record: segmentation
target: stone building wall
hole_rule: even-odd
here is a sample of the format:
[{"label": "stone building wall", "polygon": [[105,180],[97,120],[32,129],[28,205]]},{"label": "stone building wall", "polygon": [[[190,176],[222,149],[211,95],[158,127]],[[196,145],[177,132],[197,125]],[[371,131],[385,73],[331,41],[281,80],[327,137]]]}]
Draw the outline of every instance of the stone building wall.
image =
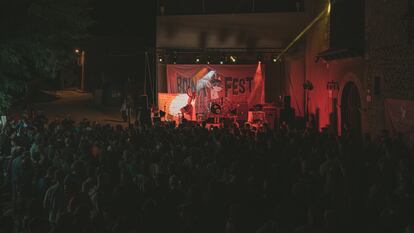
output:
[{"label": "stone building wall", "polygon": [[[409,0],[366,0],[366,18],[365,27],[366,41],[365,60],[366,64],[365,69],[365,83],[372,94],[373,92],[372,101],[368,107],[368,121],[370,124],[370,132],[376,134],[382,129],[387,127],[385,119],[384,104],[384,99],[389,98],[395,99],[414,100],[414,37],[412,45],[408,41],[408,37],[406,24],[402,19],[408,11]],[[375,88],[376,79],[379,86],[379,93],[376,93]]]},{"label": "stone building wall", "polygon": [[[326,90],[326,84],[331,77],[330,76],[327,64],[321,59],[319,61],[315,60],[316,56],[321,52],[329,48],[329,31],[330,25],[329,14],[325,14],[323,18],[316,23],[306,34],[306,53],[305,57],[306,71],[306,79],[313,83],[314,89],[309,92],[308,101],[308,109],[310,114],[319,115],[317,125],[324,127],[329,124],[329,107],[328,94]],[[308,22],[310,22],[318,16],[321,12],[325,10],[328,4],[328,0],[320,1],[315,1],[309,0],[305,2],[305,8],[307,12]]]},{"label": "stone building wall", "polygon": [[[321,128],[330,124],[328,114],[333,110],[329,107],[329,100],[325,89],[326,83],[332,80],[338,82],[340,86],[338,97],[339,103],[342,91],[347,82],[353,82],[358,88],[361,100],[361,115],[362,133],[368,132],[376,136],[383,129],[387,129],[384,107],[384,100],[388,98],[410,100],[414,100],[414,37],[411,45],[408,41],[407,26],[403,19],[408,12],[410,0],[365,0],[365,52],[363,57],[359,57],[326,61],[315,62],[315,56],[329,47],[329,17],[323,18],[306,34],[306,79],[312,81],[315,87],[310,96],[310,111],[315,113],[317,109],[320,113],[319,124]],[[310,22],[329,1],[321,1],[317,4],[313,1],[307,1],[307,12]],[[338,127],[340,130],[340,119],[338,119]]]},{"label": "stone building wall", "polygon": [[[340,134],[340,117],[341,107],[340,109],[341,96],[343,89],[348,82],[353,82],[358,88],[361,98],[362,110],[361,108],[362,129],[363,133],[369,130],[366,122],[365,97],[366,87],[364,81],[364,61],[361,57],[340,59],[326,61],[321,58],[316,59],[319,53],[330,49],[330,16],[327,14],[316,23],[309,31],[306,36],[306,79],[313,83],[314,88],[309,94],[309,110],[310,114],[318,114],[318,124],[320,128],[329,127],[337,128]],[[312,20],[329,5],[329,0],[315,2],[310,0],[307,6],[308,22]],[[333,111],[333,98],[337,98],[338,102],[338,118],[337,125],[332,125],[330,115]],[[330,94],[327,88],[327,84],[332,81],[337,82],[340,89],[335,93]]]}]

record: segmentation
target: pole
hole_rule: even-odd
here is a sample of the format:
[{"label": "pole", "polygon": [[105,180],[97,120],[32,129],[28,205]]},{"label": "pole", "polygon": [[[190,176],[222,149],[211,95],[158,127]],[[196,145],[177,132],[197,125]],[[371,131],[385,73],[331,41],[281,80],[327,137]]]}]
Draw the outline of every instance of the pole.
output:
[{"label": "pole", "polygon": [[252,0],[252,13],[255,13],[255,0]]},{"label": "pole", "polygon": [[144,88],[143,92],[145,96],[147,93],[147,68],[148,56],[147,52],[145,52],[144,59]]},{"label": "pole", "polygon": [[81,55],[81,91],[85,91],[85,52],[86,51],[82,50]]}]

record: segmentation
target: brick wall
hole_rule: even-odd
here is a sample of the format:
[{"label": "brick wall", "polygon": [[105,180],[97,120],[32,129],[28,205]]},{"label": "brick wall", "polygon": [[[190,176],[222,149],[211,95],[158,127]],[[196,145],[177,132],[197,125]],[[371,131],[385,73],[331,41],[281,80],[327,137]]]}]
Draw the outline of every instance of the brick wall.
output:
[{"label": "brick wall", "polygon": [[366,0],[366,49],[365,58],[366,62],[365,73],[365,81],[367,88],[374,90],[375,77],[379,77],[380,83],[380,95],[373,95],[373,101],[368,108],[368,120],[370,127],[370,131],[374,134],[385,127],[384,106],[384,98],[407,99],[414,100],[414,44],[409,44],[406,27],[402,19],[407,12],[408,0]]},{"label": "brick wall", "polygon": [[[306,66],[306,79],[312,81],[314,85],[314,89],[310,95],[310,112],[320,111],[319,125],[323,127],[329,124],[329,113],[332,112],[326,89],[326,83],[332,80],[337,81],[340,86],[338,100],[340,101],[343,88],[347,82],[352,82],[357,86],[361,99],[361,116],[362,132],[369,132],[374,135],[378,134],[382,129],[386,128],[384,106],[384,99],[388,98],[405,99],[414,99],[414,43],[410,45],[407,39],[407,31],[402,19],[407,12],[409,0],[365,0],[365,54],[363,58],[357,57],[326,62],[322,61],[315,62],[315,56],[329,47],[330,21],[328,16],[323,18],[306,34],[306,56],[305,60]],[[316,1],[306,0],[308,21],[312,20],[326,5],[328,1]],[[380,94],[375,94],[375,87],[374,83],[375,79],[380,80]],[[367,96],[372,94],[372,102],[367,102]],[[352,12],[349,12],[349,17],[352,17]]]},{"label": "brick wall", "polygon": [[375,75],[381,77],[382,81],[382,89],[383,97],[388,98],[414,99],[414,44],[408,44],[406,28],[402,19],[403,15],[407,13],[407,0],[367,0],[366,21],[366,40],[367,80],[373,84]]}]

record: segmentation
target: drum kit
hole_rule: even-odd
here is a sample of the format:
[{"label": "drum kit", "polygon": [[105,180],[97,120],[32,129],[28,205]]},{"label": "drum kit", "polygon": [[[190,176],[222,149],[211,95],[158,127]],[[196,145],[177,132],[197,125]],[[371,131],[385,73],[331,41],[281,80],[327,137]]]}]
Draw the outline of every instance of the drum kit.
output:
[{"label": "drum kit", "polygon": [[217,118],[228,118],[232,119],[236,122],[238,115],[239,117],[239,105],[229,101],[223,101],[222,97],[220,101],[215,101],[210,103],[209,108],[209,113],[207,114],[210,119],[210,117]]},{"label": "drum kit", "polygon": [[[207,112],[199,113],[195,114],[195,120],[199,122],[205,121],[209,121],[209,119],[214,119],[214,122],[219,122],[224,119],[231,119],[232,122],[236,122],[241,113],[239,109],[240,104],[236,104],[223,98],[218,99],[220,100],[214,100],[209,103],[207,107]],[[184,119],[184,113],[189,114],[192,112],[191,105],[188,104],[181,109],[182,111],[177,115],[178,119]],[[167,113],[166,119],[172,120],[175,117]]]}]

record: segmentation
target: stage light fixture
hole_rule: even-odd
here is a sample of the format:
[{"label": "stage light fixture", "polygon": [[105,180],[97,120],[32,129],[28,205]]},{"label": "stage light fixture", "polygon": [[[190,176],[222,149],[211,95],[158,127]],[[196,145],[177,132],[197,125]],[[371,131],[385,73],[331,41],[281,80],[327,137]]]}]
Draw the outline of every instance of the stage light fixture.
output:
[{"label": "stage light fixture", "polygon": [[277,58],[273,58],[273,62],[276,63],[277,62]]},{"label": "stage light fixture", "polygon": [[263,60],[263,56],[264,55],[260,54],[258,55],[257,56],[257,62],[260,64]]},{"label": "stage light fixture", "polygon": [[331,12],[331,10],[332,6],[330,1],[329,0],[327,12],[329,15]]},{"label": "stage light fixture", "polygon": [[178,63],[177,62],[177,55],[175,51],[171,56],[171,60],[170,61],[174,64]]},{"label": "stage light fixture", "polygon": [[225,62],[221,61],[220,60],[220,64],[223,64]]},{"label": "stage light fixture", "polygon": [[169,56],[163,53],[159,53],[157,54],[158,60],[161,64],[161,62],[166,62],[167,59],[164,59]]},{"label": "stage light fixture", "polygon": [[200,61],[200,59],[198,58],[196,58],[196,63],[199,63]]},{"label": "stage light fixture", "polygon": [[235,56],[230,56],[230,60],[234,63],[237,61]]}]

